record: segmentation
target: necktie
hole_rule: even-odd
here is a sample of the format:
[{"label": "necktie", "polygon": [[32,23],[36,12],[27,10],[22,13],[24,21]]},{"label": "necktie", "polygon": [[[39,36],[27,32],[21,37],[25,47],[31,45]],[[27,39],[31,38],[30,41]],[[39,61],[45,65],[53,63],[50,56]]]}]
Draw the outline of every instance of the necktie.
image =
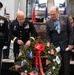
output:
[{"label": "necktie", "polygon": [[54,28],[55,26],[55,30],[59,33],[57,34],[60,34],[60,28],[59,21],[55,21]]}]

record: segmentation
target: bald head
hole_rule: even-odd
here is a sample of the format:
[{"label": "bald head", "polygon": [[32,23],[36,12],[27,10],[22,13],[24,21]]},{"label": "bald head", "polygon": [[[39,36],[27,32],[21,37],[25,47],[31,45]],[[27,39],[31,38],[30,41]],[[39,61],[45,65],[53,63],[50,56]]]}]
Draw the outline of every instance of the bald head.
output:
[{"label": "bald head", "polygon": [[22,16],[25,17],[24,12],[22,11],[18,11],[16,15],[16,17]]},{"label": "bald head", "polygon": [[50,9],[49,13],[50,13],[51,18],[55,20],[56,19],[57,19],[59,15],[59,11],[57,6],[52,6]]},{"label": "bald head", "polygon": [[50,8],[50,12],[52,11],[56,12],[60,12],[59,11],[57,6],[53,6]]},{"label": "bald head", "polygon": [[23,24],[25,20],[25,15],[23,11],[18,11],[16,15],[17,21],[18,19],[19,24]]}]

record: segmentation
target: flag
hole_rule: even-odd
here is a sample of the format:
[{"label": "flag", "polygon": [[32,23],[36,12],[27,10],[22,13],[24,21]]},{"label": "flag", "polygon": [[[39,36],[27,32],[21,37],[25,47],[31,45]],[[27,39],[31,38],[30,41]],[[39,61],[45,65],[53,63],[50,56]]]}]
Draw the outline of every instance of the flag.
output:
[{"label": "flag", "polygon": [[50,51],[51,56],[52,55],[54,55],[54,50],[52,48]]},{"label": "flag", "polygon": [[56,61],[59,65],[61,63],[60,59],[57,55],[56,57]]},{"label": "flag", "polygon": [[39,4],[39,0],[36,0],[35,3],[38,4]]},{"label": "flag", "polygon": [[46,7],[44,15],[44,23],[46,23],[46,19],[48,18],[48,8]]},{"label": "flag", "polygon": [[26,73],[22,72],[21,71],[21,75],[28,75]]},{"label": "flag", "polygon": [[28,55],[29,58],[32,59],[32,51],[31,49]]},{"label": "flag", "polygon": [[22,67],[18,65],[15,65],[15,69],[17,70]]},{"label": "flag", "polygon": [[4,16],[6,16],[6,5],[4,8]]},{"label": "flag", "polygon": [[32,22],[35,23],[36,22],[35,11],[35,6],[32,10]]},{"label": "flag", "polygon": [[22,56],[23,55],[21,49],[18,55],[18,57]]},{"label": "flag", "polygon": [[66,6],[64,9],[63,15],[66,15]]},{"label": "flag", "polygon": [[48,59],[46,59],[46,65],[50,64],[50,60]]},{"label": "flag", "polygon": [[25,63],[26,65],[26,60],[22,60],[21,63],[21,67],[24,67]]}]

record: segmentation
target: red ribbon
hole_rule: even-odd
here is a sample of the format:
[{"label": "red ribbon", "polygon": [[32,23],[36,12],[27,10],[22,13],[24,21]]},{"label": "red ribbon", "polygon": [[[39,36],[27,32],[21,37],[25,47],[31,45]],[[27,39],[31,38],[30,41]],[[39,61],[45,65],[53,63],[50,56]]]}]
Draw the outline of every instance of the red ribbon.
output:
[{"label": "red ribbon", "polygon": [[36,43],[34,47],[34,50],[36,50],[36,55],[35,64],[37,68],[39,64],[40,68],[40,70],[42,74],[43,75],[45,75],[43,71],[43,68],[41,58],[40,53],[44,51],[45,47],[43,44]]}]

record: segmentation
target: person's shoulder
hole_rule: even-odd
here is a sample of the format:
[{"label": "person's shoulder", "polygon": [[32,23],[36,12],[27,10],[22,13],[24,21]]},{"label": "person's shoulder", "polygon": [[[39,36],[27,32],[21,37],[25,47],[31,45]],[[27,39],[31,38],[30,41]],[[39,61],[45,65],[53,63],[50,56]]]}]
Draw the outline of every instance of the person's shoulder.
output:
[{"label": "person's shoulder", "polygon": [[31,24],[32,24],[32,21],[31,21],[27,19],[25,19],[25,22]]},{"label": "person's shoulder", "polygon": [[27,19],[25,19],[25,22],[31,22]]},{"label": "person's shoulder", "polygon": [[52,19],[50,18],[49,17],[46,21],[46,23],[50,23]]},{"label": "person's shoulder", "polygon": [[68,18],[68,15],[60,15],[60,17],[67,18]]},{"label": "person's shoulder", "polygon": [[28,19],[25,19],[26,22],[32,22]]},{"label": "person's shoulder", "polygon": [[14,20],[13,19],[11,23],[14,27],[14,25],[18,25],[18,21],[15,19]]},{"label": "person's shoulder", "polygon": [[17,20],[15,19],[10,21],[13,23],[17,22]]}]

